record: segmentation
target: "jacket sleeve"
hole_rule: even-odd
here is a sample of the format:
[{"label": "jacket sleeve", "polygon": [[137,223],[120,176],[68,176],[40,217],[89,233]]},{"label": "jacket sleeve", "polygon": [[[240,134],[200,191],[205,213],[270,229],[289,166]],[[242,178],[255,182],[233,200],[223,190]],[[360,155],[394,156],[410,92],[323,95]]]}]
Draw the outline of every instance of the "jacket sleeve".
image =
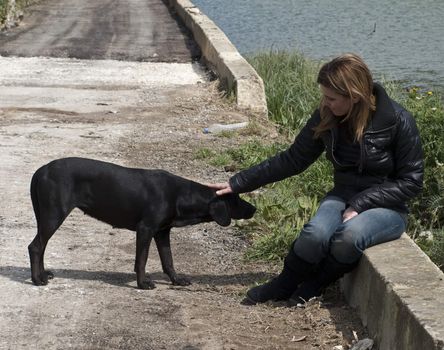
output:
[{"label": "jacket sleeve", "polygon": [[270,183],[279,181],[302,172],[320,156],[324,150],[324,144],[320,138],[314,139],[314,134],[313,127],[317,125],[320,121],[319,112],[315,112],[308,121],[296,137],[292,145],[286,150],[248,169],[242,171],[230,178],[229,182],[233,192],[238,193],[249,192]]},{"label": "jacket sleeve", "polygon": [[395,176],[378,185],[373,186],[366,190],[357,194],[349,201],[349,205],[359,213],[368,209],[378,207],[386,207],[384,208],[396,207],[418,195],[422,189],[424,168],[423,153],[419,133],[414,119],[410,113],[403,109],[399,118],[399,125],[394,140]]}]

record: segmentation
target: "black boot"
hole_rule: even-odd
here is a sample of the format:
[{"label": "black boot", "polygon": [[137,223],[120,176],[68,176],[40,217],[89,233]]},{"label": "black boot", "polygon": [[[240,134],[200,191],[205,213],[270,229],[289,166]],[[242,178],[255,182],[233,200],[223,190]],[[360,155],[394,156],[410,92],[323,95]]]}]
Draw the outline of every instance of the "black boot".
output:
[{"label": "black boot", "polygon": [[270,281],[262,285],[251,288],[247,293],[246,297],[241,303],[245,305],[254,305],[258,303],[263,303],[270,300],[285,300],[289,298],[301,282],[308,278],[311,275],[314,265],[307,262],[298,257],[294,252],[292,246],[284,261],[284,266],[281,273]]},{"label": "black boot", "polygon": [[320,296],[326,287],[340,278],[346,273],[350,272],[357,266],[358,262],[351,264],[344,264],[337,261],[332,256],[328,255],[324,260],[318,272],[313,279],[307,280],[300,284],[300,285],[291,296],[288,301],[290,306],[295,306],[298,304],[302,304],[314,297]]}]

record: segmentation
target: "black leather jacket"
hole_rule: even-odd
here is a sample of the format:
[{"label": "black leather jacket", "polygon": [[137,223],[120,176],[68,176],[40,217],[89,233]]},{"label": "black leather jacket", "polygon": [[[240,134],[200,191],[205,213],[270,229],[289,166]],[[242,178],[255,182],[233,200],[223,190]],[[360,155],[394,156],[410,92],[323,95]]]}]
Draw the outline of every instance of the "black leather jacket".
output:
[{"label": "black leather jacket", "polygon": [[320,122],[320,113],[317,109],[297,136],[293,144],[286,150],[248,169],[242,171],[230,178],[229,182],[232,189],[235,193],[249,192],[266,184],[278,181],[302,172],[314,162],[325,149],[327,158],[332,162],[334,169],[334,187],[328,194],[341,197],[353,208],[359,213],[368,209],[379,207],[390,208],[403,212],[407,212],[406,202],[411,199],[421,191],[423,180],[423,153],[419,133],[413,116],[401,106],[389,98],[385,90],[379,84],[374,84],[374,91],[376,98],[376,111],[373,115],[360,144],[360,158],[358,167],[344,165],[336,160],[335,151],[337,129],[333,128],[315,140],[313,128]]}]

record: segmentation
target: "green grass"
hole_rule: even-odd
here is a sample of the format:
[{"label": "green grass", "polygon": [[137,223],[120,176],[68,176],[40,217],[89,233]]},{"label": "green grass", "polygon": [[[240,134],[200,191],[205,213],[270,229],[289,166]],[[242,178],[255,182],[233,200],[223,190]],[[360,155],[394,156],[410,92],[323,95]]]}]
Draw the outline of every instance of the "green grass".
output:
[{"label": "green grass", "polygon": [[[279,125],[282,137],[278,143],[267,145],[259,138],[247,142],[240,147],[220,153],[206,151],[206,158],[216,166],[235,165],[236,170],[246,168],[263,160],[288,146],[314,109],[318,106],[320,95],[315,76],[321,64],[308,60],[298,53],[280,52],[267,52],[252,57],[248,60],[264,80],[270,119]],[[248,199],[255,204],[258,209],[254,218],[242,224],[242,230],[252,239],[252,247],[247,253],[248,259],[277,260],[286,255],[290,243],[295,239],[302,227],[316,211],[319,201],[332,186],[332,168],[326,157],[322,157],[302,174],[265,187],[259,193],[247,194]],[[390,82],[382,82],[389,94],[414,114],[422,139],[426,163],[424,189],[421,195],[411,202],[408,233],[439,267],[443,268],[444,264],[444,115],[442,99],[437,93],[412,88],[407,91],[398,85]],[[427,240],[422,236],[425,231],[431,232]]]},{"label": "green grass", "polygon": [[[8,14],[9,9],[10,10],[8,5],[9,1],[7,0],[0,0],[0,29],[5,22]],[[16,0],[16,10],[20,11],[21,10],[25,9],[26,7],[30,5],[38,2],[42,0]]]},{"label": "green grass", "polygon": [[0,27],[5,22],[7,15],[7,0],[0,0]]},{"label": "green grass", "polygon": [[318,104],[320,96],[318,85],[316,82],[316,76],[321,64],[306,59],[304,56],[283,51],[256,54],[254,57],[249,58],[250,63],[262,78],[264,82],[268,108],[270,119],[281,126],[281,131],[292,134],[301,128],[309,117]]}]

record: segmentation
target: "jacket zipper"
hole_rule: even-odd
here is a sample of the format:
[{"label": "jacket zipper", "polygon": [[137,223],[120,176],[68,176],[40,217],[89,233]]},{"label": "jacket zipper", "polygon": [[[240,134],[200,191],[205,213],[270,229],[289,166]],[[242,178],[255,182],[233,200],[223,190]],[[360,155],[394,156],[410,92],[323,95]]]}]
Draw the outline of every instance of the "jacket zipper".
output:
[{"label": "jacket zipper", "polygon": [[360,160],[358,170],[358,171],[361,175],[363,171],[363,166],[365,153],[364,148],[364,142],[366,134],[367,133],[364,133],[361,139],[360,144]]},{"label": "jacket zipper", "polygon": [[350,168],[354,166],[352,165],[345,165],[338,161],[334,154],[335,148],[335,138],[333,130],[330,130],[331,136],[331,150],[332,148],[331,154],[334,161],[340,166],[344,168]]},{"label": "jacket zipper", "polygon": [[333,160],[339,165],[342,166],[342,165],[336,158],[334,154],[335,148],[335,136],[333,130],[330,130],[331,136],[331,142],[332,156]]}]

